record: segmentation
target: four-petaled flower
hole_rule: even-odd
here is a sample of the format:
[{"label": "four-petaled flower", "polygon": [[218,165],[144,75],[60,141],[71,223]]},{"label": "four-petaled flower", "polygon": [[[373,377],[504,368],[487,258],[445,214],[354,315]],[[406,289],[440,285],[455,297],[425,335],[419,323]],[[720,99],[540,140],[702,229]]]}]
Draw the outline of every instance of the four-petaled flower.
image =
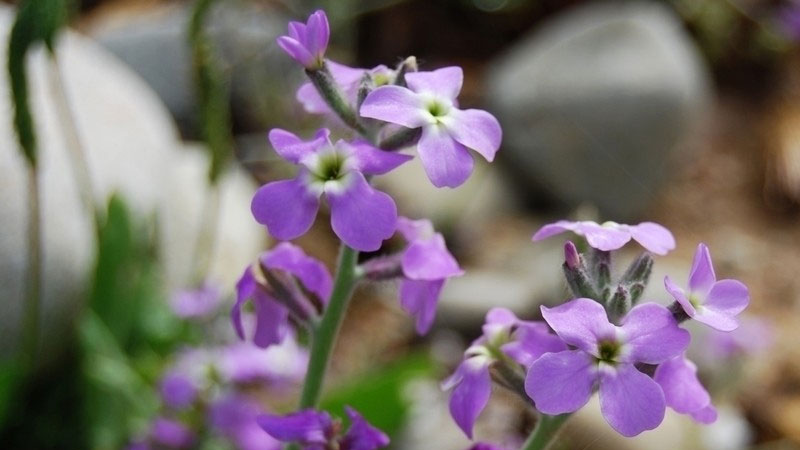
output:
[{"label": "four-petaled flower", "polygon": [[311,141],[303,141],[292,133],[274,128],[269,134],[270,142],[281,157],[301,167],[296,178],[268,183],[260,188],[253,197],[251,208],[253,215],[258,222],[265,225],[272,236],[282,240],[288,240],[301,236],[311,227],[318,211],[321,195],[325,192],[331,211],[331,222],[333,230],[340,239],[352,248],[363,251],[373,251],[378,249],[383,241],[394,234],[397,220],[396,205],[390,196],[373,188],[363,174],[384,174],[409,160],[410,156],[382,151],[362,141],[346,142],[341,140],[334,144],[329,139],[329,129],[320,129]]},{"label": "four-petaled flower", "polygon": [[749,302],[749,293],[747,287],[738,280],[726,279],[717,281],[708,247],[700,242],[696,251],[689,277],[688,285],[689,289],[688,293],[678,286],[667,276],[664,281],[666,289],[677,301],[688,316],[715,329],[722,331],[732,331],[740,325],[736,316],[746,308]]},{"label": "four-petaled flower", "polygon": [[705,424],[713,423],[717,417],[717,412],[711,401],[710,396],[697,377],[697,366],[682,354],[660,364],[657,368],[653,378],[661,387],[664,393],[666,404],[678,413],[690,415],[695,421]]},{"label": "four-petaled flower", "polygon": [[632,239],[636,241],[653,254],[664,255],[675,248],[675,239],[669,230],[658,224],[651,222],[643,222],[637,225],[619,224],[615,222],[606,222],[601,224],[591,221],[573,221],[561,220],[550,224],[545,225],[536,232],[532,239],[538,241],[568,231],[585,237],[590,246],[601,251],[611,251],[621,248]]},{"label": "four-petaled flower", "polygon": [[[281,342],[287,333],[289,311],[286,304],[279,299],[256,278],[256,271],[262,269],[280,271],[297,279],[305,289],[316,296],[323,306],[327,304],[333,284],[330,274],[321,262],[307,255],[298,246],[285,242],[259,256],[259,267],[248,266],[237,284],[237,299],[231,311],[231,316],[235,330],[240,339],[244,339],[245,335],[241,315],[241,309],[246,301],[252,299],[255,308],[256,324],[253,341],[257,346],[264,348]],[[304,298],[292,298],[299,303],[293,306],[310,310],[315,306],[305,302]]]},{"label": "four-petaled flower", "polygon": [[486,111],[474,109],[462,110],[458,108],[456,99],[462,87],[463,73],[460,67],[448,67],[429,72],[412,72],[405,75],[408,88],[394,85],[377,88],[366,97],[360,109],[361,116],[376,119],[410,128],[423,128],[417,148],[421,161],[430,180],[437,187],[456,187],[464,183],[473,170],[474,161],[467,148],[472,149],[491,162],[494,158],[502,139],[502,131],[497,119]]},{"label": "four-petaled flower", "polygon": [[302,444],[304,450],[323,450],[334,448],[341,450],[372,450],[384,447],[389,444],[389,438],[383,432],[369,424],[359,413],[350,407],[346,407],[346,412],[351,423],[349,430],[343,436],[339,436],[339,424],[333,420],[327,412],[310,409],[300,411],[283,416],[264,414],[257,417],[257,423],[270,435],[279,441]]},{"label": "four-petaled flower", "polygon": [[307,23],[293,21],[288,24],[288,35],[278,37],[277,43],[288,55],[309,70],[316,70],[322,68],[324,64],[324,55],[328,44],[330,33],[328,20],[324,11],[318,10],[309,16]]},{"label": "four-petaled flower", "polygon": [[478,416],[488,403],[491,391],[490,365],[502,358],[509,358],[526,368],[534,361],[547,352],[557,352],[566,350],[566,346],[557,336],[550,333],[548,327],[543,322],[524,321],[519,319],[510,311],[504,308],[494,308],[487,313],[485,324],[482,329],[483,333],[465,352],[465,357],[452,376],[443,382],[443,389],[447,390],[452,389],[449,406],[451,416],[468,437],[472,438],[472,428]]},{"label": "four-petaled flower", "polygon": [[637,363],[660,364],[682,353],[689,344],[690,337],[687,331],[680,328],[668,309],[653,303],[641,304],[632,309],[622,321],[621,327],[611,324],[603,307],[592,299],[579,298],[553,308],[541,307],[544,319],[565,343],[576,348],[556,353],[546,353],[530,365],[524,387],[539,411],[551,415],[574,412],[587,403],[597,385],[599,385],[601,410],[606,421],[623,436],[634,436],[658,426],[664,418],[666,404],[663,390],[654,380],[634,367]]},{"label": "four-petaled flower", "polygon": [[459,276],[464,273],[454,258],[447,249],[443,236],[435,231],[430,221],[426,220],[413,220],[403,217],[399,217],[397,223],[397,230],[408,241],[408,245],[401,255],[401,266],[404,278],[400,282],[400,297],[402,307],[410,314],[416,316],[416,329],[419,334],[424,334],[428,332],[433,322],[440,292],[446,280],[451,277]]}]

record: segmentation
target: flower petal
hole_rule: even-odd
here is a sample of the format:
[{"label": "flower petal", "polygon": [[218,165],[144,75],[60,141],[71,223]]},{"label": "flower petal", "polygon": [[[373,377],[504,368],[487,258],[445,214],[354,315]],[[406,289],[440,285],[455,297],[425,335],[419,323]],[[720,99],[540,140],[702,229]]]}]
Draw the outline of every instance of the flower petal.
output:
[{"label": "flower petal", "polygon": [[401,263],[404,275],[408,278],[414,280],[438,280],[460,275],[464,273],[448,250],[442,235],[437,233],[431,239],[412,241],[403,254]]},{"label": "flower petal", "polygon": [[322,411],[317,411],[308,409],[283,416],[268,414],[259,415],[256,419],[259,426],[271,436],[283,442],[297,442],[305,444],[327,444],[328,440],[327,436],[333,425],[330,415],[326,412]]},{"label": "flower petal", "polygon": [[587,403],[592,394],[595,382],[597,378],[595,371],[593,357],[580,350],[569,350],[556,353],[546,353],[531,364],[526,376],[525,385],[526,394],[535,402],[536,409],[543,413],[553,415],[572,412],[576,411]]},{"label": "flower petal", "polygon": [[463,82],[463,70],[457,66],[451,66],[431,71],[409,72],[405,76],[409,88],[415,92],[432,94],[439,96],[445,97],[451,100],[455,100],[461,90]]},{"label": "flower petal", "polygon": [[679,327],[672,314],[666,307],[653,303],[646,303],[635,306],[624,318],[621,327],[625,339],[624,346],[631,351],[619,360],[631,362],[642,362],[650,364],[659,364],[682,353],[688,347],[690,340],[689,332]]},{"label": "flower petal", "polygon": [[539,241],[567,231],[574,231],[576,228],[577,222],[561,220],[554,223],[547,224],[542,227],[533,235],[532,240],[535,241]]},{"label": "flower petal", "polygon": [[697,411],[689,413],[689,414],[696,422],[707,425],[716,422],[718,417],[718,413],[715,407],[711,403],[707,406]]},{"label": "flower petal", "polygon": [[241,340],[245,339],[241,316],[241,309],[244,303],[252,297],[256,289],[256,282],[250,266],[248,266],[236,284],[236,290],[237,294],[236,301],[233,306],[230,313],[232,322],[237,335]]},{"label": "flower petal", "polygon": [[339,238],[352,248],[362,251],[374,251],[379,249],[383,241],[393,235],[396,229],[397,215],[396,206],[393,199],[388,195],[372,188],[360,172],[352,172],[350,183],[342,192],[327,192],[331,213],[331,219],[333,230]]},{"label": "flower petal", "polygon": [[449,133],[456,141],[480,154],[489,162],[493,160],[502,140],[502,130],[499,123],[495,117],[486,111],[474,109],[460,110],[453,108],[449,114],[450,119],[446,125]]},{"label": "flower petal", "polygon": [[280,269],[288,272],[299,279],[307,290],[315,294],[321,301],[326,303],[331,292],[333,282],[330,274],[324,264],[315,258],[309,256],[299,247],[287,242],[282,242],[261,257],[261,261],[267,268]]},{"label": "flower petal", "polygon": [[428,239],[434,236],[435,232],[433,225],[430,220],[426,219],[413,220],[406,217],[400,216],[397,222],[397,231],[409,242],[420,240]]},{"label": "flower petal", "polygon": [[616,225],[602,225],[591,222],[585,221],[579,223],[576,229],[576,233],[584,235],[590,246],[596,249],[604,251],[611,251],[621,248],[631,239],[631,235],[627,228]]},{"label": "flower petal", "polygon": [[711,399],[709,394],[700,382],[697,376],[697,367],[682,354],[660,364],[657,368],[653,378],[661,387],[664,393],[666,404],[677,412],[687,414],[701,410],[710,404]]},{"label": "flower petal", "polygon": [[364,141],[356,141],[350,144],[347,144],[350,148],[357,165],[356,169],[365,174],[374,175],[381,175],[387,173],[410,160],[413,159],[413,156],[400,153],[381,150],[376,148]]},{"label": "flower petal", "polygon": [[330,136],[330,130],[326,128],[319,129],[315,134],[314,138],[309,141],[304,141],[296,135],[283,129],[276,128],[269,131],[268,137],[271,144],[278,154],[284,159],[293,163],[297,164],[305,157],[316,152],[319,148],[327,144]]},{"label": "flower petal", "polygon": [[313,64],[314,58],[302,43],[295,39],[287,36],[279,36],[277,40],[278,45],[293,59],[305,67],[309,67]]},{"label": "flower petal", "polygon": [[737,315],[743,311],[749,303],[749,293],[748,288],[738,280],[726,279],[715,282],[712,286],[704,303],[705,309],[712,309],[718,312],[732,316]]},{"label": "flower petal", "polygon": [[514,341],[505,344],[501,347],[502,351],[518,363],[527,368],[540,357],[546,353],[554,353],[567,350],[566,344],[557,336],[551,333],[547,325],[543,322],[521,321],[514,333]]},{"label": "flower petal", "polygon": [[686,295],[685,291],[672,281],[669,276],[665,276],[664,282],[665,288],[676,301],[678,302],[689,317],[694,317],[697,313],[696,308],[692,304]]},{"label": "flower petal", "polygon": [[689,277],[689,289],[690,293],[695,294],[702,298],[706,297],[712,286],[715,282],[716,278],[709,250],[705,244],[701,243],[697,247]]},{"label": "flower petal", "polygon": [[427,123],[425,115],[425,110],[419,95],[406,88],[392,85],[380,87],[369,93],[362,104],[359,112],[362,117],[376,119],[410,128],[417,128]]},{"label": "flower petal", "polygon": [[647,250],[658,255],[664,255],[675,248],[675,240],[671,232],[666,228],[658,224],[651,222],[644,222],[637,225],[629,227],[632,237]]},{"label": "flower petal", "polygon": [[266,348],[271,345],[278,344],[282,341],[287,332],[288,316],[288,312],[286,308],[270,298],[263,293],[257,291],[254,297],[254,301],[256,317],[256,327],[252,342],[259,347]]},{"label": "flower petal", "polygon": [[455,376],[459,381],[451,393],[449,408],[451,415],[456,423],[471,440],[472,437],[472,428],[477,418],[488,403],[491,392],[491,381],[488,368],[490,362],[481,356],[465,359],[458,367]]},{"label": "flower petal", "polygon": [[315,219],[319,206],[319,199],[308,190],[302,179],[302,172],[297,178],[290,180],[285,180],[268,183],[260,188],[253,197],[251,204],[251,210],[256,221],[266,226],[270,234],[279,240],[289,240],[301,236],[309,230]]},{"label": "flower petal", "polygon": [[579,298],[553,308],[541,307],[543,318],[565,343],[572,345],[592,354],[597,354],[597,342],[601,339],[613,339],[617,336],[615,328],[608,320],[607,315],[603,307],[595,301],[587,298]]},{"label": "flower petal", "polygon": [[307,34],[307,43],[310,53],[316,56],[324,54],[327,48],[330,32],[328,20],[324,11],[318,10],[309,16],[307,23],[306,36]]},{"label": "flower petal", "polygon": [[435,318],[436,308],[441,290],[445,280],[425,281],[419,281],[404,279],[401,281],[400,292],[401,305],[406,312],[416,317],[416,329],[419,335],[423,335],[427,333],[432,325]]},{"label": "flower petal", "polygon": [[618,432],[624,436],[629,437],[635,436],[644,431],[654,429],[663,421],[666,406],[663,392],[658,384],[645,374],[639,371],[632,364],[621,364],[614,369],[602,371],[599,391],[600,395],[601,412],[608,423]]},{"label": "flower petal", "polygon": [[346,405],[345,410],[351,422],[351,426],[341,441],[340,446],[341,450],[372,450],[388,446],[390,441],[388,436],[380,430],[368,423],[357,411]]},{"label": "flower petal", "polygon": [[428,177],[435,187],[457,187],[464,183],[473,171],[474,162],[472,157],[466,148],[454,140],[444,128],[438,125],[423,127],[422,135],[417,145],[418,152],[423,166]]},{"label": "flower petal", "polygon": [[698,311],[692,318],[697,321],[709,326],[719,331],[728,332],[732,331],[738,328],[739,322],[737,318],[723,312],[720,312],[710,308],[701,307]]}]

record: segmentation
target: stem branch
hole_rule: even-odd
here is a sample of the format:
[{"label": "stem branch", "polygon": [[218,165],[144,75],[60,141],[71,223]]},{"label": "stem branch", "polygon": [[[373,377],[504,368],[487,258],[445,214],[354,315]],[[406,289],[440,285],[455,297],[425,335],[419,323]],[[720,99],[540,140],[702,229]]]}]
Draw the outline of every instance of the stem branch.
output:
[{"label": "stem branch", "polygon": [[546,415],[542,414],[532,433],[522,447],[521,450],[544,450],[551,444],[558,431],[571,414],[570,413],[554,416]]}]

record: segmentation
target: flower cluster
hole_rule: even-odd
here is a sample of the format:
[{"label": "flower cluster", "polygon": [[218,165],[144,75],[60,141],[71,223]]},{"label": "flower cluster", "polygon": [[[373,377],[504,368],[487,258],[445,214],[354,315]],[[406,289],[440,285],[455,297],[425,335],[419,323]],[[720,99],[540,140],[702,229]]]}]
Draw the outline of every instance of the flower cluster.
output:
[{"label": "flower cluster", "polygon": [[611,279],[611,250],[620,249],[632,238],[652,253],[665,254],[676,245],[667,228],[648,222],[633,226],[610,222],[606,223],[560,221],[543,227],[533,237],[537,241],[569,230],[584,237],[591,249],[582,255],[571,241],[566,244],[563,268],[571,294],[571,300],[554,307],[541,307],[543,321],[521,321],[508,311],[494,310],[489,312],[481,337],[466,350],[463,361],[444,386],[452,389],[450,408],[454,419],[470,438],[472,425],[489,399],[491,380],[520,394],[542,415],[553,416],[572,413],[585,406],[594,392],[599,392],[601,412],[611,427],[624,436],[634,436],[657,427],[663,420],[666,407],[706,424],[716,421],[716,412],[709,394],[699,380],[696,366],[685,357],[691,334],[679,324],[691,318],[718,330],[731,331],[738,326],[737,316],[749,303],[748,289],[741,282],[734,280],[717,280],[707,245],[700,243],[689,275],[689,288],[686,292],[666,277],[667,292],[676,300],[668,308],[654,302],[638,302],[651,274],[653,259],[646,251],[636,259],[617,281]]},{"label": "flower cluster", "polygon": [[346,407],[346,412],[351,424],[346,434],[340,434],[341,425],[333,420],[327,412],[310,409],[289,414],[284,416],[265,414],[258,416],[257,422],[269,435],[282,442],[301,444],[303,449],[312,450],[323,450],[332,448],[342,450],[372,450],[384,447],[389,444],[389,438],[382,432],[368,423],[359,413],[350,407]]}]

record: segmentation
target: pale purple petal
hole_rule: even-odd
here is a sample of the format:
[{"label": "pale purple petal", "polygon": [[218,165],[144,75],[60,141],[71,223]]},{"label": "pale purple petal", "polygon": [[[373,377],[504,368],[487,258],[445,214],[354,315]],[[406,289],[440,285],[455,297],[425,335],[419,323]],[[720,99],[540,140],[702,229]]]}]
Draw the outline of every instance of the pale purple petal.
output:
[{"label": "pale purple petal", "polygon": [[305,67],[311,67],[314,63],[314,57],[302,43],[295,39],[287,36],[279,36],[277,40],[278,45],[293,59]]},{"label": "pale purple petal", "polygon": [[262,411],[257,402],[241,395],[234,394],[225,396],[221,399],[215,401],[210,407],[208,420],[214,428],[232,440],[240,450],[280,450],[282,445],[257,425],[256,418]]},{"label": "pale purple petal", "polygon": [[231,319],[237,335],[240,339],[245,339],[241,316],[241,309],[244,303],[253,296],[257,287],[256,282],[251,267],[248,266],[236,284],[236,289],[237,295],[236,300],[231,310]]},{"label": "pale purple petal", "polygon": [[700,382],[697,376],[697,367],[682,354],[661,364],[657,368],[653,378],[661,387],[664,393],[667,406],[682,414],[687,414],[701,410],[710,404],[711,399],[709,394]]},{"label": "pale purple petal", "polygon": [[402,258],[402,263],[403,274],[408,278],[414,280],[438,280],[460,275],[464,273],[448,250],[442,235],[438,233],[428,240],[418,240],[411,242],[404,252]]},{"label": "pale purple petal", "polygon": [[436,308],[441,290],[445,280],[425,281],[419,281],[403,279],[400,286],[400,293],[401,305],[406,312],[416,317],[416,329],[419,334],[423,335],[427,333],[432,325],[435,318]]},{"label": "pale purple petal", "polygon": [[367,422],[357,411],[346,405],[345,410],[351,422],[351,426],[341,441],[340,446],[340,450],[373,450],[387,446],[390,441],[387,435]]},{"label": "pale purple petal", "polygon": [[447,98],[451,100],[455,100],[461,89],[463,82],[463,70],[459,67],[455,66],[451,66],[428,72],[415,72],[407,73],[405,76],[409,88],[415,92],[433,94]]},{"label": "pale purple petal", "polygon": [[738,280],[726,279],[715,282],[709,292],[703,305],[707,309],[712,309],[717,312],[731,316],[739,315],[747,306],[749,302],[749,293],[748,288]]},{"label": "pale purple petal", "polygon": [[628,227],[633,238],[646,249],[651,252],[660,255],[664,255],[675,248],[675,240],[671,232],[666,228],[658,224],[651,222],[644,222],[637,225]]},{"label": "pale purple petal", "polygon": [[456,141],[480,154],[489,162],[493,160],[502,140],[502,130],[497,119],[486,111],[474,109],[460,110],[453,108],[448,116],[452,119],[445,124],[450,134]]},{"label": "pale purple petal", "polygon": [[319,94],[315,87],[309,82],[307,82],[302,84],[296,93],[296,99],[303,107],[305,111],[311,114],[325,114],[331,112],[330,108],[325,101]]},{"label": "pale purple petal", "polygon": [[631,234],[626,228],[615,225],[600,225],[593,222],[580,222],[576,229],[576,234],[581,234],[586,238],[589,245],[594,248],[599,250],[606,251],[616,250],[623,247],[631,238]]},{"label": "pale purple petal", "polygon": [[328,20],[324,11],[318,10],[309,16],[306,29],[307,43],[309,50],[314,56],[323,56],[327,48],[330,32]]},{"label": "pale purple petal", "polygon": [[597,354],[597,344],[599,339],[616,339],[615,327],[609,322],[604,308],[596,301],[586,298],[579,298],[553,308],[541,307],[543,318],[565,343],[572,345],[592,354]]},{"label": "pale purple petal", "polygon": [[576,411],[586,404],[591,396],[597,377],[594,360],[591,356],[580,350],[569,350],[556,353],[546,353],[532,363],[526,375],[525,386],[526,393],[534,402],[537,409],[543,413],[553,415],[572,412]]},{"label": "pale purple petal", "polygon": [[197,388],[191,378],[184,374],[173,370],[165,375],[160,382],[160,390],[161,398],[168,407],[175,409],[183,409],[191,405],[197,397]]},{"label": "pale purple petal", "polygon": [[457,187],[464,183],[473,171],[474,161],[468,150],[462,145],[455,141],[443,127],[436,125],[424,127],[420,140],[417,145],[419,155],[427,176],[436,187]]},{"label": "pale purple petal", "polygon": [[433,225],[430,220],[424,219],[414,220],[400,216],[397,222],[397,230],[406,240],[410,242],[423,239],[428,239],[435,235],[435,231]]},{"label": "pale purple petal", "polygon": [[548,224],[542,227],[533,235],[532,240],[535,241],[539,241],[567,231],[575,231],[577,223],[575,222],[565,220],[561,220],[554,223]]},{"label": "pale purple petal", "polygon": [[375,119],[404,126],[410,128],[418,128],[427,123],[423,102],[419,95],[406,88],[392,85],[380,87],[369,93],[360,107],[360,116]]},{"label": "pale purple petal", "polygon": [[397,215],[396,206],[393,199],[388,195],[372,188],[360,172],[351,172],[350,184],[342,191],[337,193],[328,192],[328,201],[330,205],[332,227],[337,236],[349,246],[359,251],[374,251],[379,249],[383,241],[393,235],[396,229]]},{"label": "pale purple petal", "polygon": [[321,147],[327,145],[331,131],[324,127],[316,132],[314,138],[309,141],[304,141],[296,135],[283,129],[276,128],[269,131],[268,137],[271,144],[278,154],[284,159],[293,163],[298,164],[305,157],[316,152]]},{"label": "pale purple petal", "polygon": [[718,417],[718,413],[715,407],[711,403],[707,406],[699,410],[688,413],[696,422],[707,425],[716,422]]},{"label": "pale purple petal", "polygon": [[693,317],[698,313],[686,295],[685,291],[672,281],[669,276],[665,276],[664,282],[665,288],[676,301],[678,302],[689,317]]},{"label": "pale purple petal", "polygon": [[516,324],[520,321],[512,311],[503,307],[494,307],[487,312],[485,323],[491,325],[510,326]]},{"label": "pale purple petal", "polygon": [[451,415],[456,423],[471,440],[473,426],[477,418],[488,403],[491,392],[491,381],[488,368],[489,362],[483,357],[473,357],[465,360],[460,364],[454,376],[457,383],[451,394],[449,405]]},{"label": "pale purple petal", "polygon": [[663,306],[653,303],[646,303],[635,306],[625,317],[621,326],[626,354],[621,356],[620,360],[631,362],[642,362],[650,364],[657,364],[679,355],[688,347],[690,340],[689,332],[679,327],[671,312]]},{"label": "pale purple petal", "polygon": [[315,294],[326,305],[331,292],[333,282],[330,274],[324,264],[314,258],[309,256],[299,247],[287,242],[279,244],[260,258],[261,262],[268,268],[279,269],[286,271],[299,279],[307,290]]},{"label": "pale purple petal", "polygon": [[618,432],[624,436],[629,437],[635,436],[644,431],[653,429],[660,425],[665,415],[665,402],[664,395],[659,385],[648,376],[636,369],[632,364],[620,364],[614,369],[602,371],[599,391],[600,395],[601,412],[608,423]]},{"label": "pale purple petal", "polygon": [[689,277],[689,292],[703,298],[706,296],[715,282],[716,278],[709,250],[705,244],[701,243],[697,247]]},{"label": "pale purple petal", "polygon": [[265,225],[272,236],[281,240],[289,240],[301,236],[309,230],[313,223],[319,207],[319,198],[307,189],[302,172],[297,178],[290,180],[285,180],[268,183],[257,190],[251,202],[251,211],[257,222]]},{"label": "pale purple petal", "polygon": [[739,322],[737,318],[723,312],[719,312],[710,308],[701,307],[698,311],[692,318],[697,321],[709,326],[719,331],[728,332],[732,331],[738,328]]},{"label": "pale purple petal", "polygon": [[281,305],[268,297],[262,292],[257,291],[254,296],[254,302],[256,317],[256,327],[253,339],[253,343],[262,348],[266,348],[274,344],[279,344],[286,335],[288,323],[288,311]]},{"label": "pale purple petal", "polygon": [[328,442],[328,435],[331,431],[333,424],[330,416],[327,412],[308,409],[283,416],[268,414],[259,415],[256,419],[258,425],[274,438],[284,442],[296,442],[306,444],[318,444],[323,445]]},{"label": "pale purple petal", "polygon": [[513,334],[514,341],[505,344],[501,347],[502,351],[518,363],[527,368],[540,357],[546,353],[555,353],[567,350],[567,346],[559,337],[551,333],[547,325],[542,322],[520,322]]},{"label": "pale purple petal", "polygon": [[362,141],[355,141],[349,145],[356,164],[356,170],[369,175],[381,175],[387,173],[405,163],[413,158],[413,156],[395,152],[384,151],[374,147],[366,142]]},{"label": "pale purple petal", "polygon": [[157,443],[172,448],[190,448],[194,442],[194,433],[185,425],[178,421],[160,417],[153,422],[150,432],[151,438]]},{"label": "pale purple petal", "polygon": [[179,317],[187,319],[195,319],[204,318],[215,312],[220,304],[222,298],[219,286],[214,283],[206,281],[200,287],[193,289],[185,289],[177,291],[171,298],[170,305],[173,312]]}]

